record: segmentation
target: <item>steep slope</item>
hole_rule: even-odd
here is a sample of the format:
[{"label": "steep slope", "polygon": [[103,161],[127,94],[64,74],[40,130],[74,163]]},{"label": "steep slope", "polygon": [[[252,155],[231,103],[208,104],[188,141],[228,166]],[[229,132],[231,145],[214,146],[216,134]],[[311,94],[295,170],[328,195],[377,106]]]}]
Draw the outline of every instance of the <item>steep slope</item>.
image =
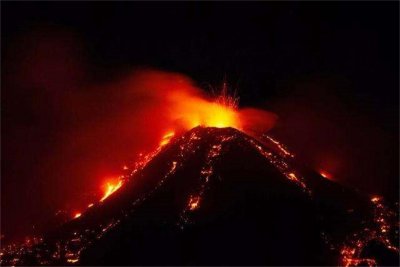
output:
[{"label": "steep slope", "polygon": [[80,217],[47,234],[18,255],[6,253],[2,260],[11,264],[53,264],[111,265],[334,265],[338,264],[349,265],[395,265],[398,261],[398,249],[391,244],[396,244],[396,214],[381,203],[381,199],[368,197],[334,183],[296,164],[290,152],[272,138],[258,141],[233,128],[207,128],[197,127],[179,137],[175,138],[160,150],[148,155],[140,165],[126,175],[123,187],[104,201],[92,207]]}]

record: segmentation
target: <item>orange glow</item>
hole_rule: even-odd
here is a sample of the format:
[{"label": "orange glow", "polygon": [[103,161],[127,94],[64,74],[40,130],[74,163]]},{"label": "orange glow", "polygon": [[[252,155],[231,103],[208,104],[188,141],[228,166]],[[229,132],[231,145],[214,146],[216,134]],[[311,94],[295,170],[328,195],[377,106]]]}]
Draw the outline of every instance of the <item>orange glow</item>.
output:
[{"label": "orange glow", "polygon": [[171,138],[176,134],[172,131],[171,131],[167,133],[163,136],[163,139],[170,139]]},{"label": "orange glow", "polygon": [[127,96],[139,96],[141,101],[145,100],[144,105],[145,109],[141,109],[138,116],[140,124],[144,127],[150,125],[158,134],[163,133],[165,137],[158,143],[162,146],[167,145],[172,135],[168,135],[169,131],[175,133],[182,130],[186,131],[198,126],[223,128],[230,127],[244,131],[248,134],[253,135],[264,133],[273,127],[277,118],[275,114],[263,110],[247,107],[239,108],[238,103],[238,99],[235,95],[230,96],[228,92],[227,85],[223,84],[219,93],[211,95],[205,93],[198,87],[188,77],[175,73],[171,73],[153,70],[145,70],[135,72],[131,79],[126,80],[122,85],[127,88]]},{"label": "orange glow", "polygon": [[329,173],[325,171],[320,171],[320,175],[325,178],[327,179],[331,179],[332,177],[333,176]]},{"label": "orange glow", "polygon": [[164,146],[169,143],[169,140],[163,140],[160,142],[160,146]]},{"label": "orange glow", "polygon": [[112,194],[118,190],[122,185],[122,180],[120,180],[116,183],[112,182],[107,182],[105,189],[106,187],[106,189],[103,196],[100,200],[100,202],[102,202]]},{"label": "orange glow", "polygon": [[222,127],[233,127],[238,129],[242,129],[238,111],[235,102],[218,98],[215,101],[189,94],[183,91],[175,91],[168,96],[172,102],[179,103],[171,108],[172,113],[171,116],[174,117],[182,123],[184,128],[189,129],[199,126],[224,128]]},{"label": "orange glow", "polygon": [[266,136],[267,140],[268,139],[276,145],[277,145],[278,149],[286,156],[289,156],[293,157],[294,155],[289,152],[281,143],[269,136]]},{"label": "orange glow", "polygon": [[[177,134],[198,126],[223,128],[230,127],[238,129],[254,136],[258,133],[265,132],[272,128],[277,118],[275,114],[266,111],[253,108],[238,108],[238,97],[229,95],[226,83],[221,89],[219,94],[207,95],[188,78],[180,74],[149,70],[135,72],[120,84],[123,94],[132,101],[137,100],[140,104],[137,109],[132,109],[132,105],[122,105],[120,111],[110,115],[110,121],[117,121],[122,127],[114,130],[120,133],[124,142],[130,146],[121,145],[120,147],[140,147],[139,143],[157,146],[157,150],[140,158],[134,165],[124,163],[121,167],[124,175],[106,180],[98,201],[102,202],[115,192],[127,181],[124,177],[128,178],[144,166],[165,146],[169,144]],[[113,151],[109,149],[116,158],[130,155],[139,151],[123,150]],[[200,197],[191,199],[188,209],[193,210],[199,207]],[[201,170],[203,176],[211,175],[212,169]],[[278,143],[279,147],[285,155],[291,155],[285,148]],[[174,172],[178,166],[176,161],[172,164],[170,173]],[[220,146],[213,149],[214,156],[219,154]],[[103,133],[103,127],[98,127],[100,137]],[[87,170],[95,171],[95,164]],[[86,208],[90,208],[95,205],[91,202]],[[96,149],[86,149],[86,151],[96,151]],[[120,143],[119,139],[112,142]],[[97,131],[92,129],[87,131]]]},{"label": "orange glow", "polygon": [[371,200],[373,203],[378,203],[376,202],[380,201],[380,197],[376,196],[374,197],[372,197]]},{"label": "orange glow", "polygon": [[79,218],[82,214],[79,212],[78,212],[74,214],[74,219]]},{"label": "orange glow", "polygon": [[196,196],[198,197],[192,197],[190,198],[188,206],[189,210],[194,210],[198,208],[199,207],[200,197]]},{"label": "orange glow", "polygon": [[172,138],[175,134],[173,131],[170,131],[166,133],[163,137],[160,143],[159,144],[160,146],[164,146],[169,143]]}]

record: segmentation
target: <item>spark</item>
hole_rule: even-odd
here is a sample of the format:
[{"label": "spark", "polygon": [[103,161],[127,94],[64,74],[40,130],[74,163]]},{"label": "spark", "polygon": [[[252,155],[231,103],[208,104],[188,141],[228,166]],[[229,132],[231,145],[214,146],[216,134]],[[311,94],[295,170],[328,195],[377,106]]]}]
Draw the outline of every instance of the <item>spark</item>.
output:
[{"label": "spark", "polygon": [[229,96],[226,89],[222,88],[219,96],[214,97],[214,99],[207,99],[200,97],[191,95],[182,91],[178,92],[176,91],[167,96],[174,102],[180,103],[172,108],[171,111],[172,115],[175,119],[180,121],[185,129],[189,130],[198,126],[219,128],[232,127],[238,129],[243,129],[242,124],[237,104],[237,98]]},{"label": "spark", "polygon": [[78,213],[75,213],[73,218],[75,219],[80,217],[82,214],[80,212],[76,212]]}]

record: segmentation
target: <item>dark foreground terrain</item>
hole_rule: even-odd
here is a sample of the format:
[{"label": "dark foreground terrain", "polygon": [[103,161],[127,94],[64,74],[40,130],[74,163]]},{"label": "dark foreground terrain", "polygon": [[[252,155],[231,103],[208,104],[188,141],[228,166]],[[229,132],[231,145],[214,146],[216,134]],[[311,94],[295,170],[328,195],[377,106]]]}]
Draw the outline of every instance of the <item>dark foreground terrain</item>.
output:
[{"label": "dark foreground terrain", "polygon": [[394,211],[399,207],[388,207],[380,197],[367,196],[328,180],[316,173],[296,164],[295,159],[283,146],[273,139],[256,140],[235,129],[229,128],[222,129],[197,127],[179,137],[175,137],[168,145],[148,156],[146,163],[136,167],[127,174],[122,188],[104,201],[94,205],[79,217],[44,235],[31,244],[18,247],[8,247],[3,250],[2,265],[64,265],[68,264],[91,265],[399,265],[398,242],[398,217]]}]

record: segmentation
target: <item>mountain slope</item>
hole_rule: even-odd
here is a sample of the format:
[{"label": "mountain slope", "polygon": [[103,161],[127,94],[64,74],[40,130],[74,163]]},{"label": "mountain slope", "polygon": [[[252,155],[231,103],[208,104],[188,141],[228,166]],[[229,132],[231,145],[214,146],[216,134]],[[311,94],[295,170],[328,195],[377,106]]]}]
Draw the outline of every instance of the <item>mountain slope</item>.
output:
[{"label": "mountain slope", "polygon": [[391,245],[397,243],[395,231],[396,215],[382,204],[380,199],[371,199],[323,178],[317,174],[297,165],[293,157],[281,144],[270,138],[258,141],[233,128],[207,128],[197,127],[179,137],[172,139],[168,145],[148,156],[144,163],[127,175],[123,187],[104,201],[91,208],[80,217],[47,234],[33,246],[17,257],[11,253],[2,259],[14,264],[56,264],[113,265],[333,265],[340,264],[347,265],[368,264],[395,265],[398,261],[398,249]]}]

